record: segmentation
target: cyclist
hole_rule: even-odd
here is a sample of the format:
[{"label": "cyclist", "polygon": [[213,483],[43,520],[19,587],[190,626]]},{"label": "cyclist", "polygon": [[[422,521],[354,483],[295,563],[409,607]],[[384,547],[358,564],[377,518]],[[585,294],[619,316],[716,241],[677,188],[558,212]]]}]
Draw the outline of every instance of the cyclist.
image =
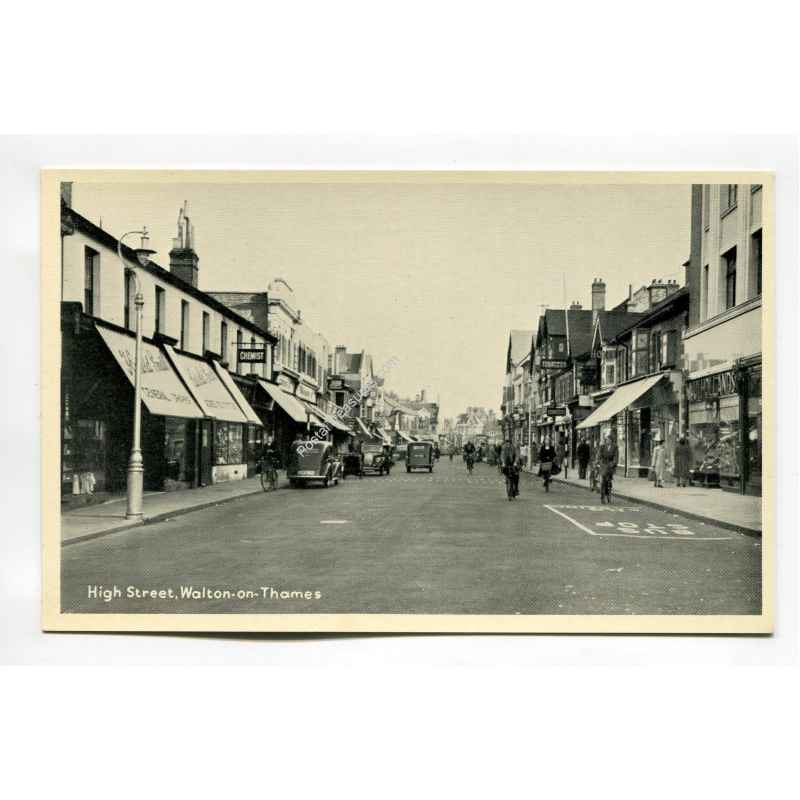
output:
[{"label": "cyclist", "polygon": [[279,455],[274,446],[274,441],[270,438],[264,444],[261,450],[260,465],[262,488],[267,489],[276,489],[278,480],[277,469],[279,463]]},{"label": "cyclist", "polygon": [[609,432],[598,452],[598,464],[601,481],[600,490],[600,494],[601,504],[605,502],[611,503],[611,492],[613,476],[618,462],[619,454],[617,446]]},{"label": "cyclist", "polygon": [[549,488],[553,466],[556,458],[556,452],[549,435],[546,438],[539,451],[539,475],[543,478],[545,490],[549,492]]},{"label": "cyclist", "polygon": [[473,469],[475,456],[475,446],[472,441],[468,441],[464,446],[464,459],[466,463],[468,471],[471,473]]},{"label": "cyclist", "polygon": [[509,437],[506,437],[501,449],[500,458],[501,470],[506,477],[507,492],[509,500],[513,499],[519,495],[519,476],[521,468],[521,458],[519,448],[512,443]]}]

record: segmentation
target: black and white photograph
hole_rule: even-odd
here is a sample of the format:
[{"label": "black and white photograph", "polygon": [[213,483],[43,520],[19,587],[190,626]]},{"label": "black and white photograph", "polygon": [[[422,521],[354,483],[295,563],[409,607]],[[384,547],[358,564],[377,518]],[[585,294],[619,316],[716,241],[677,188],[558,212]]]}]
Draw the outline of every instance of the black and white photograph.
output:
[{"label": "black and white photograph", "polygon": [[768,560],[770,548],[772,175],[768,173],[231,172],[63,169],[43,171],[43,326],[48,338],[43,366],[45,573],[44,625],[47,630],[768,632],[773,628]]}]

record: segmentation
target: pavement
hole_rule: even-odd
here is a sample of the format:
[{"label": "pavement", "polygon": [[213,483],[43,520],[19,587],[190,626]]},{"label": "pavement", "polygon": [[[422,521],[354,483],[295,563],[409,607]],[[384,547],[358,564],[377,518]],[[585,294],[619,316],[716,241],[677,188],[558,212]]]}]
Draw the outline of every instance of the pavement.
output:
[{"label": "pavement", "polygon": [[[61,545],[87,540],[125,529],[137,527],[177,515],[238,499],[262,491],[259,476],[247,479],[220,483],[200,488],[166,492],[146,492],[143,499],[144,520],[138,521],[125,519],[126,497],[117,498],[100,504],[85,506],[61,513]],[[279,472],[279,488],[289,486],[284,472]]]},{"label": "pavement", "polygon": [[61,551],[62,610],[66,613],[245,613],[654,614],[759,614],[761,607],[761,541],[754,537],[635,502],[614,499],[611,505],[600,505],[585,489],[567,483],[553,484],[548,493],[532,475],[522,474],[520,498],[507,500],[503,479],[496,469],[480,463],[469,476],[461,460],[439,462],[431,475],[394,469],[391,475],[350,478],[336,486],[244,493],[233,502],[221,502],[132,529],[121,527],[103,536],[72,542]]},{"label": "pavement", "polygon": [[[762,498],[737,494],[718,489],[695,486],[679,487],[673,483],[657,489],[652,481],[642,478],[630,478],[615,476],[613,482],[613,492],[616,497],[634,501],[667,511],[678,512],[690,519],[759,536],[762,532]],[[563,473],[553,480],[589,491],[589,481],[578,479],[578,471],[570,469],[568,478],[564,478]],[[594,498],[600,497],[595,493]]]}]

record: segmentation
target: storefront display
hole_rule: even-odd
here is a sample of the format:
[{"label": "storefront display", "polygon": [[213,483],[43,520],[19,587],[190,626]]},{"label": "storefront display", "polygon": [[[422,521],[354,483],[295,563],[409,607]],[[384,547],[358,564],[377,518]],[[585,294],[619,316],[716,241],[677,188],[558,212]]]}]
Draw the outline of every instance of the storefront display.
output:
[{"label": "storefront display", "polygon": [[181,418],[167,417],[164,421],[164,490],[192,487],[194,478],[195,454],[195,435],[196,427],[193,421]]},{"label": "storefront display", "polygon": [[243,425],[236,423],[217,422],[215,432],[215,462],[218,466],[243,464]]}]

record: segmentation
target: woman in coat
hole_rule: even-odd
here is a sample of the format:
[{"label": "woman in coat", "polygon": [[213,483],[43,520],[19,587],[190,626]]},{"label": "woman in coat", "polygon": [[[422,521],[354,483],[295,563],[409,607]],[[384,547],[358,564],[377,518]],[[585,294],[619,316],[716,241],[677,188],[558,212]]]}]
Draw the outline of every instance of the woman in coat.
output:
[{"label": "woman in coat", "polygon": [[664,446],[663,441],[659,439],[653,452],[652,461],[652,468],[654,472],[654,483],[656,488],[663,488],[663,483],[666,471],[666,450]]},{"label": "woman in coat", "polygon": [[678,487],[686,487],[690,476],[691,462],[691,448],[685,436],[681,436],[675,448],[674,457],[674,469]]}]

